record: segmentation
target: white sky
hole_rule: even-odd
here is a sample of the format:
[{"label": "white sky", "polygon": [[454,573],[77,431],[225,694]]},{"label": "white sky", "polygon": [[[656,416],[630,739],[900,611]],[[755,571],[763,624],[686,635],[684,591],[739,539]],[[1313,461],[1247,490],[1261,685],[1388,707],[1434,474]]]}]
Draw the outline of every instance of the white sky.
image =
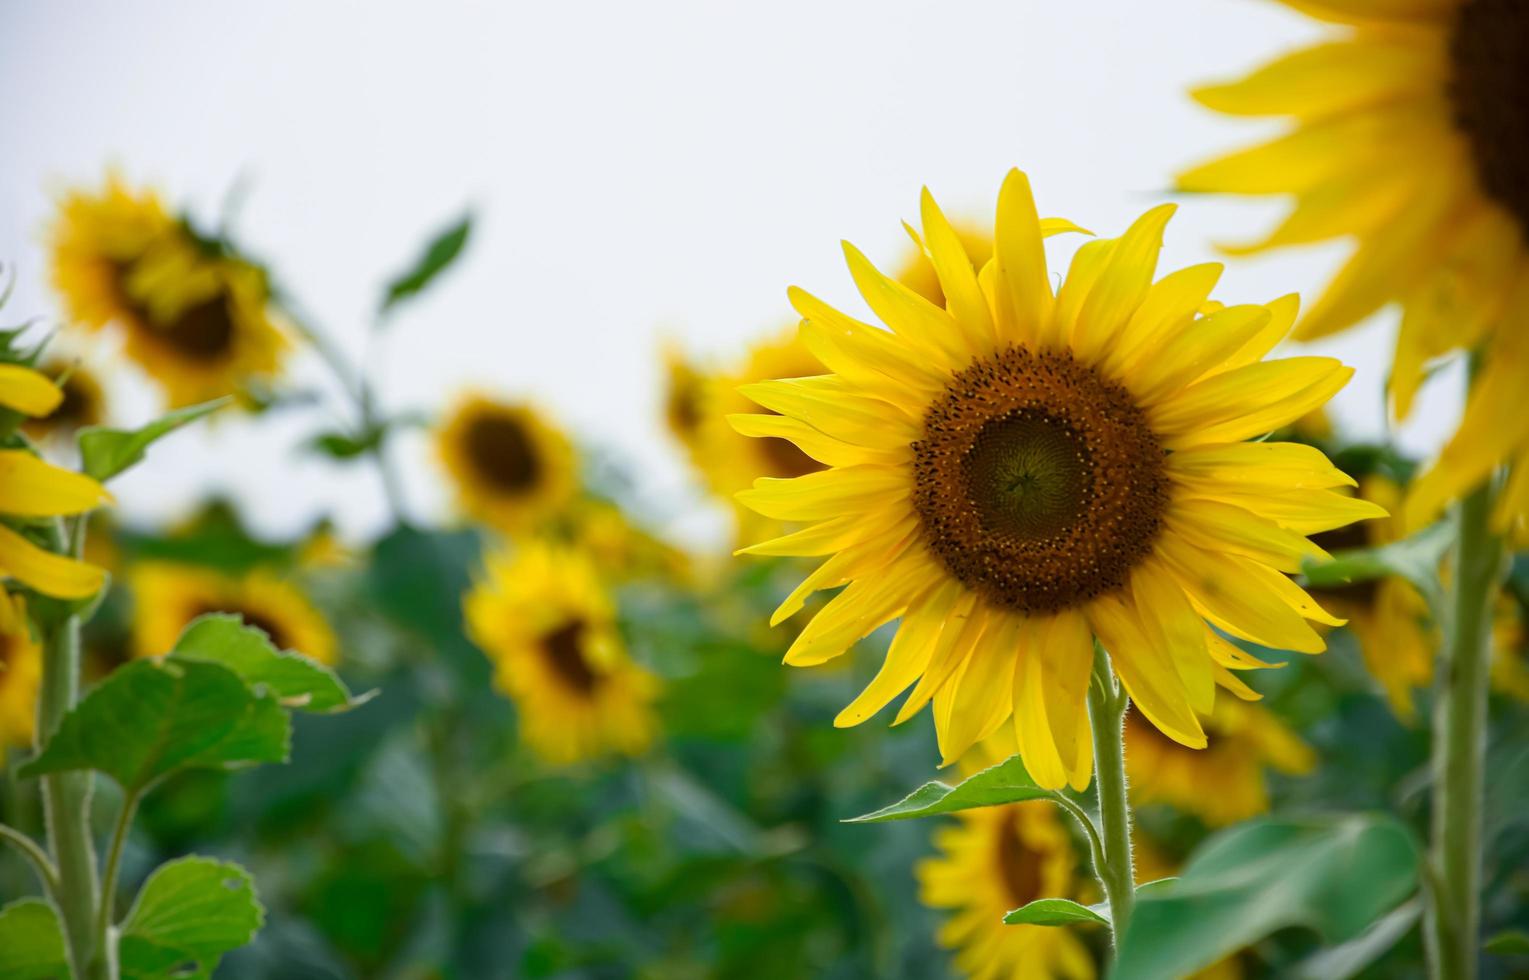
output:
[{"label": "white sky", "polygon": [[[835,302],[857,303],[837,245],[845,237],[888,265],[901,256],[921,185],[928,184],[950,214],[989,215],[1003,172],[1015,164],[1029,171],[1042,209],[1111,235],[1163,196],[1175,169],[1269,130],[1203,113],[1182,94],[1189,83],[1234,74],[1318,33],[1314,25],[1265,0],[911,0],[591,3],[93,2],[0,0],[0,257],[22,267],[7,321],[57,312],[47,289],[42,234],[59,187],[99,183],[109,164],[211,218],[239,174],[252,183],[238,223],[241,240],[272,263],[320,323],[357,350],[383,280],[415,255],[424,236],[471,203],[480,217],[468,255],[437,289],[396,318],[382,363],[388,402],[433,409],[465,383],[534,398],[584,440],[626,459],[649,506],[679,533],[700,540],[721,525],[703,513],[660,419],[660,337],[673,336],[701,355],[737,358],[750,340],[786,322],[785,286],[795,282]],[[259,526],[274,534],[330,512],[353,534],[374,529],[383,512],[372,476],[299,456],[290,447],[324,422],[313,414],[281,420],[226,420],[204,432],[177,436],[117,488],[126,513],[145,520],[174,517],[211,487],[233,492]],[[1249,238],[1273,222],[1280,206],[1188,198],[1169,229],[1164,268],[1215,258],[1211,242]],[[1350,432],[1373,436],[1383,431],[1381,388],[1395,314],[1323,348],[1359,369],[1334,408]],[[1344,250],[1340,245],[1231,264],[1217,298],[1258,302],[1295,289],[1310,297]],[[1433,387],[1402,439],[1412,449],[1434,448],[1458,409],[1450,382]],[[444,496],[426,446],[417,437],[400,448],[417,514],[441,514]],[[153,406],[129,390],[124,421],[145,421]]]}]

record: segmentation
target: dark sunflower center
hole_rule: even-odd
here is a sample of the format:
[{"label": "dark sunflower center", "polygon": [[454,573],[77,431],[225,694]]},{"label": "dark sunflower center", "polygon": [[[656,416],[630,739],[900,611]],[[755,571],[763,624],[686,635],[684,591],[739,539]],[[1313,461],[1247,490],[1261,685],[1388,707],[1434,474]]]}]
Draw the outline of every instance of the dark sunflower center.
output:
[{"label": "dark sunflower center", "polygon": [[235,331],[230,298],[220,291],[213,296],[188,307],[168,322],[160,325],[159,330],[166,343],[188,359],[204,362],[216,361],[225,356],[233,346]]},{"label": "dark sunflower center", "polygon": [[1128,392],[1064,353],[1011,348],[958,372],[926,414],[924,437],[914,444],[915,472],[914,500],[929,546],[951,574],[995,604],[1025,612],[1055,612],[1125,586],[1130,570],[1151,551],[1167,503],[1169,486],[1159,442]]},{"label": "dark sunflower center", "polygon": [[1021,828],[1017,813],[1011,813],[999,830],[997,849],[994,859],[1000,872],[1011,908],[1018,908],[1041,897],[1043,854],[1028,845],[1021,836]]},{"label": "dark sunflower center", "polygon": [[194,619],[199,616],[214,613],[234,614],[240,616],[245,625],[255,627],[265,632],[274,646],[281,650],[292,649],[293,639],[283,623],[263,612],[229,604],[206,604],[196,608],[190,618]]},{"label": "dark sunflower center", "polygon": [[575,619],[544,635],[541,640],[541,647],[547,663],[554,674],[570,688],[579,694],[589,694],[597,687],[601,676],[593,670],[584,653],[584,643],[587,626],[582,620]]},{"label": "dark sunflower center", "polygon": [[541,461],[531,435],[519,421],[509,417],[489,415],[474,419],[468,426],[464,437],[467,454],[474,467],[485,480],[500,491],[511,494],[525,493],[536,486],[542,470]]},{"label": "dark sunflower center", "polygon": [[1453,76],[1450,91],[1456,122],[1469,140],[1480,180],[1487,194],[1514,215],[1525,235],[1529,237],[1529,6],[1521,0],[1467,0],[1459,11],[1450,45]]}]

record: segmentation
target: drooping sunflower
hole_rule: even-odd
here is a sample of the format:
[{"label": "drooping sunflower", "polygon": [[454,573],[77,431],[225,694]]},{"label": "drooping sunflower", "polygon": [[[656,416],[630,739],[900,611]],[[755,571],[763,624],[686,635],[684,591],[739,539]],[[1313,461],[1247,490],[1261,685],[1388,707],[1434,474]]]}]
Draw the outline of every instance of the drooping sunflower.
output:
[{"label": "drooping sunflower", "polygon": [[653,738],[655,722],[652,704],[658,690],[657,678],[630,658],[617,628],[615,605],[592,562],[583,553],[536,539],[488,557],[484,575],[463,601],[469,635],[494,664],[496,685],[517,705],[522,736],[533,751],[552,764],[569,764],[613,752],[630,755],[643,753]]},{"label": "drooping sunflower", "polygon": [[[1086,946],[1066,928],[1003,924],[1004,914],[1039,898],[1080,898],[1088,884],[1077,877],[1080,857],[1055,807],[1043,801],[957,811],[955,824],[939,828],[933,837],[939,855],[921,861],[915,869],[923,905],[952,911],[937,937],[941,945],[954,951],[954,965],[971,980],[1093,980],[1097,972]],[[970,774],[1001,761],[1007,754],[983,742],[962,759],[962,768]],[[989,741],[1012,751],[1012,740],[1000,738]]]},{"label": "drooping sunflower", "polygon": [[263,630],[278,649],[294,651],[321,663],[332,664],[338,660],[338,645],[334,632],[323,615],[297,585],[266,570],[256,570],[237,576],[194,566],[163,562],[144,562],[129,572],[129,586],[134,598],[133,644],[135,657],[158,656],[171,650],[184,628],[201,615],[221,612],[241,615],[245,623]]},{"label": "drooping sunflower", "polygon": [[113,175],[102,192],[73,191],[63,199],[51,234],[53,282],[72,321],[96,331],[115,323],[123,332],[125,352],[160,384],[172,406],[186,405],[239,391],[248,381],[276,374],[289,342],[271,314],[269,287],[262,269],[195,235],[185,221],[173,215],[153,192],[135,192]]},{"label": "drooping sunflower", "polygon": [[19,598],[0,592],[0,645],[0,760],[7,747],[29,747],[33,743],[36,709],[41,681],[42,661],[41,650],[30,630]]},{"label": "drooping sunflower", "polygon": [[1311,749],[1272,713],[1257,705],[1224,698],[1217,701],[1214,711],[1201,719],[1209,741],[1204,750],[1191,749],[1163,736],[1158,729],[1134,712],[1127,714],[1125,730],[1125,760],[1134,804],[1164,803],[1200,817],[1208,826],[1225,826],[1268,811],[1270,804],[1266,776],[1269,769],[1296,776],[1311,771],[1316,761]]},{"label": "drooping sunflower", "polygon": [[1093,765],[1085,699],[1097,636],[1140,711],[1170,737],[1196,748],[1206,744],[1197,715],[1212,712],[1216,682],[1237,687],[1229,672],[1255,663],[1208,626],[1271,647],[1317,653],[1325,644],[1308,622],[1338,623],[1285,575],[1322,552],[1304,536],[1384,512],[1329,489],[1353,482],[1311,446],[1245,441],[1287,424],[1332,397],[1352,372],[1330,357],[1261,360],[1286,334],[1297,310],[1294,297],[1200,314],[1221,266],[1195,266],[1152,281],[1170,206],[1150,210],[1119,239],[1092,241],[1079,249],[1058,294],[1053,295],[1042,243],[1047,230],[1069,225],[1039,220],[1026,177],[1013,170],[998,197],[994,258],[978,271],[930,195],[922,197],[923,238],[948,300],[943,310],[878,272],[860,252],[846,245],[849,267],[866,302],[891,330],[860,322],[796,288],[789,295],[803,317],[802,340],[834,374],[750,384],[744,393],[776,414],[739,416],[740,432],[788,439],[829,468],[792,479],[761,479],[739,499],[768,517],[810,525],[747,553],[830,557],[780,605],[774,620],[790,616],[816,590],[845,586],[802,631],[785,656],[789,665],[823,664],[884,623],[902,620],[879,674],[835,723],[859,724],[912,685],[898,721],[931,702],[946,763],[1011,719],[1027,769],[1044,786],[1086,785]]},{"label": "drooping sunflower", "polygon": [[[100,484],[88,477],[48,464],[23,448],[0,449],[0,518],[29,519],[84,514],[109,502],[111,497]],[[0,519],[0,576],[48,595],[63,598],[84,598],[95,594],[104,583],[105,573],[95,566],[42,549],[9,523]],[[56,410],[63,400],[63,392],[51,380],[31,368],[16,364],[0,364],[0,408],[27,417],[43,417]]]},{"label": "drooping sunflower", "polygon": [[578,491],[575,451],[567,437],[530,406],[497,400],[480,393],[466,393],[441,423],[436,436],[436,450],[453,483],[460,508],[469,516],[511,535],[531,529],[566,507]]},{"label": "drooping sunflower", "polygon": [[[1283,0],[1287,5],[1341,26],[1330,40],[1281,58],[1238,81],[1199,88],[1193,96],[1212,109],[1235,115],[1287,117],[1293,127],[1274,141],[1198,166],[1178,178],[1181,188],[1194,191],[1295,195],[1295,208],[1280,226],[1261,240],[1231,249],[1243,253],[1346,236],[1355,236],[1358,246],[1297,330],[1305,340],[1344,330],[1395,300],[1404,308],[1390,379],[1395,412],[1405,418],[1432,360],[1452,350],[1491,345],[1460,428],[1431,469],[1411,490],[1408,526],[1416,526],[1507,461],[1529,451],[1529,419],[1518,409],[1529,313],[1529,117],[1522,108],[1529,85],[1529,16],[1520,0]],[[1502,519],[1521,521],[1529,509],[1529,473],[1520,465],[1515,489],[1503,503]]]}]

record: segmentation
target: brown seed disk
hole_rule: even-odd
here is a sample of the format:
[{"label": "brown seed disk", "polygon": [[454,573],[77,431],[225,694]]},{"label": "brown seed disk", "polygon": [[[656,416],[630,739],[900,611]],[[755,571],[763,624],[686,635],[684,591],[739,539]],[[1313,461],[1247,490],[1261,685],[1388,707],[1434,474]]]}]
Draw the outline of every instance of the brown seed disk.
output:
[{"label": "brown seed disk", "polygon": [[599,685],[600,677],[589,664],[584,652],[584,642],[588,624],[579,619],[574,619],[541,637],[541,648],[546,662],[552,673],[576,693],[589,694]]},{"label": "brown seed disk", "polygon": [[542,471],[541,460],[532,436],[517,419],[498,415],[482,415],[470,421],[463,436],[465,451],[474,468],[485,481],[499,491],[512,495],[526,493],[535,487]]},{"label": "brown seed disk", "polygon": [[1486,193],[1516,217],[1521,233],[1529,240],[1529,5],[1522,0],[1469,0],[1460,8],[1450,41],[1452,76],[1449,92],[1457,125],[1469,140],[1479,179]]},{"label": "brown seed disk", "polygon": [[1027,613],[1053,612],[1080,604],[1126,585],[1131,569],[1151,551],[1170,495],[1162,447],[1129,393],[1066,353],[1010,348],[959,371],[925,414],[923,438],[914,443],[914,501],[928,545],[950,574],[994,604]]}]

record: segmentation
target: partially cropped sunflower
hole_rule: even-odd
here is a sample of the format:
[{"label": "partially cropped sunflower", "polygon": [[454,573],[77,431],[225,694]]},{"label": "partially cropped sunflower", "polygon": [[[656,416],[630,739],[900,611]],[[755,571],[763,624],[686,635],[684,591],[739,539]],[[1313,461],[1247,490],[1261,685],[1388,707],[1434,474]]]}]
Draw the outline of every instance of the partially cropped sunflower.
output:
[{"label": "partially cropped sunflower", "polygon": [[651,743],[656,725],[652,704],[658,689],[657,678],[631,659],[617,630],[615,606],[591,560],[580,552],[536,540],[489,557],[484,575],[467,596],[464,605],[469,635],[494,664],[496,686],[514,701],[520,713],[521,735],[532,750],[552,764],[568,764],[610,753],[638,755]]},{"label": "partially cropped sunflower", "polygon": [[[32,542],[7,519],[26,520],[87,513],[109,502],[110,497],[100,484],[85,476],[48,464],[23,448],[0,449],[0,576],[48,595],[63,598],[84,598],[95,594],[104,583],[105,573],[95,566],[51,552]],[[43,417],[56,410],[63,400],[63,391],[43,374],[18,364],[0,364],[0,408],[31,418]],[[0,599],[5,589],[0,585]]]},{"label": "partially cropped sunflower", "polygon": [[1209,745],[1203,750],[1190,749],[1168,738],[1134,712],[1127,715],[1125,734],[1125,760],[1134,804],[1164,803],[1200,817],[1208,826],[1225,826],[1268,811],[1270,804],[1266,773],[1271,770],[1293,775],[1308,773],[1316,763],[1311,748],[1267,709],[1235,700],[1220,699],[1212,713],[1202,719]]},{"label": "partially cropped sunflower", "polygon": [[45,415],[27,420],[22,427],[27,436],[37,441],[72,440],[80,428],[104,424],[108,417],[106,388],[94,369],[82,361],[68,361],[49,357],[39,367],[40,372],[55,380],[62,394],[58,407]]},{"label": "partially cropped sunflower", "polygon": [[[1409,524],[1417,525],[1507,460],[1529,451],[1529,417],[1518,408],[1529,340],[1521,326],[1529,315],[1529,115],[1523,110],[1529,85],[1529,11],[1520,0],[1285,0],[1287,5],[1341,26],[1328,41],[1282,57],[1239,81],[1200,88],[1193,95],[1211,109],[1238,115],[1287,117],[1292,128],[1274,141],[1210,162],[1180,176],[1180,187],[1193,191],[1294,195],[1295,207],[1285,222],[1262,240],[1233,248],[1238,253],[1354,235],[1358,246],[1297,330],[1301,339],[1320,337],[1349,327],[1394,300],[1405,307],[1389,383],[1396,413],[1405,417],[1433,359],[1454,350],[1492,343],[1459,431],[1427,474],[1415,485],[1408,504]],[[1503,521],[1529,514],[1529,476],[1521,465],[1514,493],[1504,502]]]},{"label": "partially cropped sunflower", "polygon": [[[1077,877],[1080,857],[1055,807],[1047,802],[1030,802],[956,812],[956,823],[937,830],[934,837],[938,855],[920,862],[915,869],[923,904],[952,913],[937,935],[941,945],[954,951],[955,966],[971,980],[1094,980],[1095,966],[1085,945],[1067,929],[1032,925],[1005,925],[1002,920],[1006,913],[1041,898],[1080,898],[1087,884]],[[963,769],[973,772],[1002,760],[1006,753],[980,744],[962,760]],[[1012,753],[1012,738],[991,740]]]},{"label": "partially cropped sunflower", "polygon": [[116,324],[123,332],[125,352],[160,384],[172,406],[187,405],[241,390],[246,381],[276,374],[288,342],[269,311],[269,288],[263,272],[256,266],[198,238],[183,221],[170,213],[154,193],[133,191],[113,176],[100,193],[75,191],[64,197],[51,235],[53,281],[73,322],[94,330]]},{"label": "partially cropped sunflower", "polygon": [[323,664],[334,664],[338,658],[338,642],[328,622],[298,586],[261,569],[236,576],[194,566],[150,561],[132,568],[128,582],[136,604],[133,625],[134,654],[139,657],[163,655],[172,649],[183,629],[201,615],[220,612],[240,615],[245,623],[263,630],[278,649],[294,651]]},{"label": "partially cropped sunflower", "polygon": [[788,439],[829,468],[793,479],[762,479],[739,498],[766,516],[809,526],[746,552],[829,557],[776,610],[776,622],[794,613],[815,590],[845,586],[800,633],[785,657],[791,665],[823,664],[884,623],[903,618],[878,676],[836,720],[842,726],[862,722],[912,685],[898,721],[931,702],[946,763],[1011,719],[1029,773],[1045,786],[1086,785],[1093,766],[1085,699],[1097,636],[1139,710],[1165,733],[1189,746],[1206,745],[1197,715],[1213,710],[1215,686],[1250,659],[1209,627],[1272,647],[1317,653],[1325,644],[1308,622],[1338,623],[1288,578],[1305,557],[1324,554],[1304,536],[1384,512],[1328,489],[1352,482],[1315,449],[1295,444],[1244,442],[1300,418],[1343,386],[1352,371],[1329,357],[1260,360],[1284,337],[1296,313],[1295,297],[1199,314],[1221,271],[1218,265],[1195,266],[1152,281],[1170,206],[1149,211],[1120,238],[1081,246],[1057,295],[1053,295],[1042,242],[1047,231],[1072,226],[1038,219],[1026,177],[1013,170],[999,194],[994,259],[978,271],[930,195],[923,197],[923,238],[948,300],[943,310],[878,272],[858,250],[846,245],[849,267],[868,305],[891,329],[864,324],[793,288],[805,344],[835,374],[751,384],[743,391],[775,414],[738,416],[734,423],[746,434]]},{"label": "partially cropped sunflower", "polygon": [[502,401],[472,392],[459,400],[436,433],[436,449],[453,483],[460,508],[471,517],[506,533],[519,533],[533,528],[566,508],[578,490],[575,452],[568,438],[539,413],[527,405]]},{"label": "partially cropped sunflower", "polygon": [[0,761],[7,747],[30,747],[33,742],[36,708],[41,682],[41,651],[30,630],[19,599],[0,592],[0,658]]}]

